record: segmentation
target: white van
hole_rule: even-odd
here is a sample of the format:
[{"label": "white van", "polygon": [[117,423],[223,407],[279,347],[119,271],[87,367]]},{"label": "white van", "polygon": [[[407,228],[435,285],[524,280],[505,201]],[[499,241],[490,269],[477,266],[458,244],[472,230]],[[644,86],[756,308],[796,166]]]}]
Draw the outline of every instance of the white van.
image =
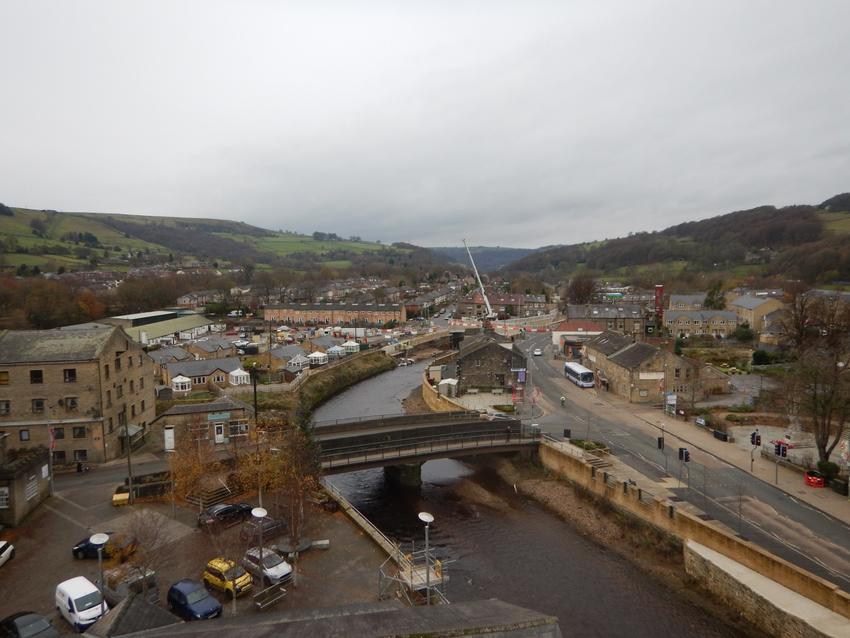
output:
[{"label": "white van", "polygon": [[62,582],[57,586],[55,596],[55,604],[60,614],[76,629],[81,632],[93,624],[104,614],[109,610],[108,605],[104,602],[101,606],[101,594],[95,585],[85,577],[80,576]]}]

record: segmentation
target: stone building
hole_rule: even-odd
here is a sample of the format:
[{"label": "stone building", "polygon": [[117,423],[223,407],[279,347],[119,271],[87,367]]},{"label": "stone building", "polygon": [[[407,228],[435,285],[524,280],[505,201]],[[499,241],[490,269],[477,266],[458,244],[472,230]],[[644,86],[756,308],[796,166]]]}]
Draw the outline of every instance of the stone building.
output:
[{"label": "stone building", "polygon": [[463,342],[449,368],[454,367],[448,375],[458,380],[458,394],[463,394],[472,389],[489,391],[495,389],[511,389],[518,383],[518,371],[526,368],[526,356],[511,342],[502,343],[489,336]]},{"label": "stone building", "polygon": [[636,340],[642,340],[645,334],[646,326],[646,319],[644,307],[634,304],[586,304],[582,305],[570,304],[565,308],[566,321],[580,321],[593,324],[599,330],[607,330],[620,332],[631,336]]},{"label": "stone building", "polygon": [[165,429],[172,428],[175,444],[179,446],[188,442],[200,446],[205,450],[211,452],[224,449],[228,446],[240,446],[250,444],[254,412],[251,406],[231,397],[223,396],[207,403],[181,404],[172,406],[155,420],[153,429],[155,440],[163,441]]},{"label": "stone building", "polygon": [[731,336],[738,324],[738,315],[732,311],[710,310],[689,311],[669,310],[664,315],[664,324],[671,335],[678,337],[700,336],[705,335],[723,338]]},{"label": "stone building", "polygon": [[682,294],[670,294],[668,305],[668,309],[672,311],[698,311],[702,310],[705,299],[707,295],[703,292],[698,293]]},{"label": "stone building", "polygon": [[10,434],[9,447],[50,446],[52,433],[54,463],[92,462],[99,463],[121,456],[128,425],[130,436],[143,437],[147,426],[155,419],[154,364],[150,357],[120,327],[102,324],[84,324],[45,331],[6,331],[0,334],[0,433]]},{"label": "stone building", "polygon": [[236,357],[227,357],[220,359],[206,359],[181,361],[166,364],[163,379],[163,384],[170,384],[174,393],[182,393],[194,390],[202,390],[207,388],[209,383],[221,387],[250,384],[250,376],[241,366],[241,360]]},{"label": "stone building", "polygon": [[341,326],[349,325],[366,326],[379,326],[391,322],[402,323],[406,322],[406,313],[404,304],[349,304],[341,303],[311,304],[303,303],[268,306],[264,310],[264,320],[291,325],[318,325]]},{"label": "stone building", "polygon": [[599,386],[631,402],[638,403],[661,403],[667,393],[674,393],[686,404],[701,401],[713,394],[728,392],[728,377],[719,371],[694,359],[683,357],[644,342],[634,342],[627,336],[611,332],[605,332],[585,343],[585,366],[594,371]]},{"label": "stone building", "polygon": [[772,297],[758,297],[750,295],[744,295],[735,299],[727,305],[730,311],[735,312],[738,317],[738,324],[748,323],[751,328],[757,333],[761,332],[764,326],[764,320],[765,316],[786,306],[779,299]]},{"label": "stone building", "polygon": [[49,496],[51,491],[50,484],[51,479],[48,448],[40,446],[31,448],[6,450],[5,445],[10,436],[0,437],[0,526],[16,526],[39,504]]}]

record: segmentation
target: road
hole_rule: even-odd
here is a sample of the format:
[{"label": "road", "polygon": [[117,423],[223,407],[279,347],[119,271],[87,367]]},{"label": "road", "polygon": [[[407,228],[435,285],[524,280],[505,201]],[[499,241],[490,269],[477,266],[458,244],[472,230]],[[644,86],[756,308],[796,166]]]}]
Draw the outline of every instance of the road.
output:
[{"label": "road", "polygon": [[[571,428],[574,438],[589,438],[605,442],[618,459],[654,481],[661,482],[679,498],[693,505],[746,538],[781,557],[850,591],[850,528],[846,524],[707,452],[690,447],[691,463],[679,463],[676,448],[681,444],[665,433],[666,451],[657,450],[657,439],[662,433],[660,428],[634,415],[625,404],[618,404],[593,390],[581,389],[568,382],[550,362],[552,355],[551,334],[531,334],[519,347],[527,353],[532,385],[540,389],[539,403],[546,414],[533,418],[543,431],[562,437],[564,428]],[[544,356],[535,357],[530,354],[536,348],[543,348]],[[564,408],[559,405],[559,396],[567,398]]]}]

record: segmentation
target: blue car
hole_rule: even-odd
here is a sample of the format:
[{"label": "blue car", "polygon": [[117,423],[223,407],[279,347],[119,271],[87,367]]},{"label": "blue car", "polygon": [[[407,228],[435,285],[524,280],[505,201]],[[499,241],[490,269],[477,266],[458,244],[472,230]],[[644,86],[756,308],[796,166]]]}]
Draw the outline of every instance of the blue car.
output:
[{"label": "blue car", "polygon": [[212,597],[201,582],[189,579],[183,579],[172,585],[167,593],[167,603],[170,610],[185,620],[189,621],[215,618],[221,615],[222,608],[220,603]]}]

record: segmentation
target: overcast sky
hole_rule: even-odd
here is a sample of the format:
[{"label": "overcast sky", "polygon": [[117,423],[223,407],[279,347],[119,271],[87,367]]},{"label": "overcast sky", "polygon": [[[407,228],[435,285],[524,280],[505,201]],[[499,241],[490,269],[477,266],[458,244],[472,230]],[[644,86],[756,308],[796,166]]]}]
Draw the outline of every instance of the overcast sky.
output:
[{"label": "overcast sky", "polygon": [[230,218],[267,227],[433,245],[479,244],[529,247],[614,237],[761,204],[817,203],[850,187],[850,4],[847,0],[559,1],[555,2],[441,1],[158,1],[4,0],[0,8],[0,200],[8,205],[66,210]]}]

